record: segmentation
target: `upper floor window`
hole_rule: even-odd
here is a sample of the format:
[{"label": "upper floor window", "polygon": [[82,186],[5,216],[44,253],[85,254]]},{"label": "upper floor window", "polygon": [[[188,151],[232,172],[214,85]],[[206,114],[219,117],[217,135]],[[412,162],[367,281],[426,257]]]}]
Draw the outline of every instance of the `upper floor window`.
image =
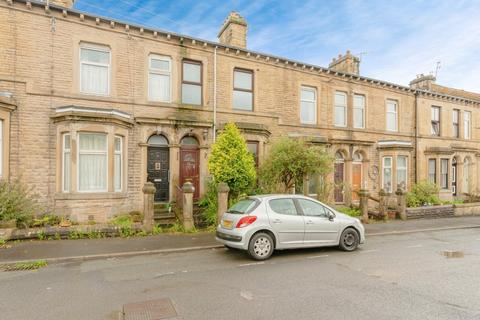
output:
[{"label": "upper floor window", "polygon": [[436,159],[429,159],[428,162],[428,181],[435,184],[436,182]]},{"label": "upper floor window", "polygon": [[398,131],[398,105],[396,101],[392,100],[387,100],[386,111],[386,130],[395,132]]},{"label": "upper floor window", "polygon": [[316,124],[317,114],[317,96],[316,89],[311,87],[303,86],[301,87],[300,108],[300,117],[301,123],[306,124]]},{"label": "upper floor window", "polygon": [[251,111],[253,110],[253,72],[248,70],[236,69],[234,70],[233,101],[233,108],[235,109]]},{"label": "upper floor window", "polygon": [[107,135],[102,133],[79,133],[78,140],[79,140],[78,155],[78,190],[82,192],[106,192],[107,190],[108,165],[107,152]]},{"label": "upper floor window", "polygon": [[471,137],[471,112],[467,111],[464,111],[464,139],[470,139]]},{"label": "upper floor window", "polygon": [[356,94],[354,95],[353,116],[354,128],[361,128],[361,129],[365,128],[365,96]]},{"label": "upper floor window", "polygon": [[431,135],[436,136],[440,136],[440,107],[432,106],[431,109]]},{"label": "upper floor window", "polygon": [[150,55],[149,58],[148,90],[149,101],[170,102],[171,100],[171,60],[169,57],[154,55]]},{"label": "upper floor window", "polygon": [[460,124],[459,120],[460,116],[460,110],[454,108],[452,116],[453,133],[453,137],[458,138],[460,137]]},{"label": "upper floor window", "polygon": [[182,103],[187,104],[202,105],[202,63],[200,62],[188,60],[183,60],[182,77]]},{"label": "upper floor window", "polygon": [[82,93],[102,95],[108,95],[110,90],[110,62],[111,56],[109,47],[87,44],[82,44],[80,48],[80,90]]},{"label": "upper floor window", "polygon": [[346,93],[337,91],[336,93],[335,91],[335,97],[334,118],[334,122],[335,126],[347,127],[347,95]]}]

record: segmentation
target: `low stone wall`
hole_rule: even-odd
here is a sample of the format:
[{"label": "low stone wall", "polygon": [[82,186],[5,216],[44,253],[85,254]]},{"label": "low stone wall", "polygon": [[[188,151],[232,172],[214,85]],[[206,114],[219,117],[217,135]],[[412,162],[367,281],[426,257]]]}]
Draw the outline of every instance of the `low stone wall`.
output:
[{"label": "low stone wall", "polygon": [[455,204],[453,205],[454,209],[454,215],[457,216],[469,216],[480,215],[480,202],[475,202],[473,203]]},{"label": "low stone wall", "polygon": [[455,211],[453,205],[443,205],[439,206],[433,206],[413,208],[406,208],[407,219],[431,218],[451,217],[455,215]]}]

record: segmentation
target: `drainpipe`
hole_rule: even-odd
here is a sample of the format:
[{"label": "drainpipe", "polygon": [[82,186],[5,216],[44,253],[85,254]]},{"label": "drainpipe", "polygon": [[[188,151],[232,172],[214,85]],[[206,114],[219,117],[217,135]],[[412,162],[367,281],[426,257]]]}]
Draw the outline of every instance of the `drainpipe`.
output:
[{"label": "drainpipe", "polygon": [[213,84],[214,88],[212,89],[214,90],[213,95],[213,142],[217,141],[216,140],[216,121],[217,98],[217,46],[215,46],[214,49],[214,66]]},{"label": "drainpipe", "polygon": [[415,156],[415,169],[414,182],[417,183],[418,181],[418,93],[419,92],[415,91],[415,105],[414,103],[415,109],[415,146],[414,150]]}]

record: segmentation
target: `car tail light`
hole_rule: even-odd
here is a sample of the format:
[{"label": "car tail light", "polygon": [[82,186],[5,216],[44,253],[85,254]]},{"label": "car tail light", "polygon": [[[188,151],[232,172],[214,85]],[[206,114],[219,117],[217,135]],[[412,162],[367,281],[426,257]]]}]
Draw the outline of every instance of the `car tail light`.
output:
[{"label": "car tail light", "polygon": [[238,222],[236,226],[236,228],[242,228],[247,226],[251,224],[256,221],[257,217],[255,216],[244,216],[246,217],[242,217]]}]

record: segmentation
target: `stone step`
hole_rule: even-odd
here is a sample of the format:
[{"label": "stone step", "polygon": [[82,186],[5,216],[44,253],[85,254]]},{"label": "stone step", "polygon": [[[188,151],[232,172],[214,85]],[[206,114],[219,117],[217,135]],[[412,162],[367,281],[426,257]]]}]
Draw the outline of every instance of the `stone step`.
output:
[{"label": "stone step", "polygon": [[154,209],[157,210],[167,210],[168,212],[169,203],[167,202],[155,202],[154,205]]}]

